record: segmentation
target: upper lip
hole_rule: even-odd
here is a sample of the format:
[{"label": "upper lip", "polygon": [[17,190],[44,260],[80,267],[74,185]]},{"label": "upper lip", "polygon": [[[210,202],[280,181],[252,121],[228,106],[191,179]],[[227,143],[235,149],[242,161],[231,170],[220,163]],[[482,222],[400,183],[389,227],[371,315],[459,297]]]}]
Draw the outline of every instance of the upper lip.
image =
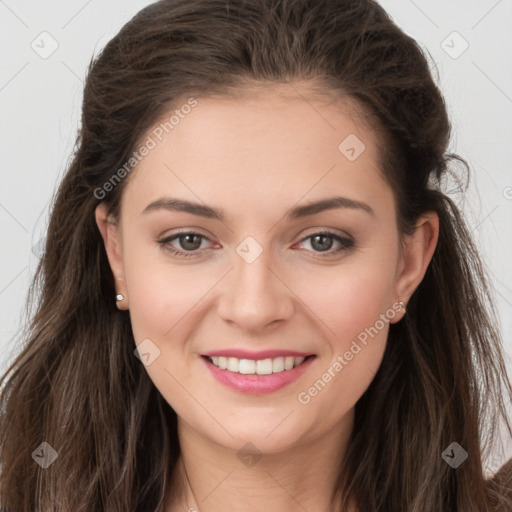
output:
[{"label": "upper lip", "polygon": [[296,357],[306,357],[314,354],[289,350],[280,350],[276,349],[272,350],[267,350],[256,352],[240,349],[228,349],[224,350],[220,350],[212,351],[202,354],[203,356],[212,357],[234,357],[239,359],[260,360],[270,358],[285,357],[289,356]]}]

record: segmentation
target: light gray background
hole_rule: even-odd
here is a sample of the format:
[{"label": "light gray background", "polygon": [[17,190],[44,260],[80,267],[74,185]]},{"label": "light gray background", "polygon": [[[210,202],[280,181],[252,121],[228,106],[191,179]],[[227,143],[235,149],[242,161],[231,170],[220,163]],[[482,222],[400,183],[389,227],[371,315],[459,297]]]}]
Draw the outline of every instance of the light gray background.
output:
[{"label": "light gray background", "polygon": [[[52,194],[69,161],[79,123],[84,75],[91,58],[136,12],[151,2],[142,0],[55,0],[51,2],[0,0],[0,126],[1,156],[0,217],[2,256],[0,272],[0,370],[4,370],[17,351],[16,336],[24,320],[22,313],[30,280],[37,262],[38,243],[44,236]],[[512,368],[512,272],[510,261],[512,238],[510,219],[512,212],[512,56],[512,0],[380,0],[383,6],[406,32],[420,42],[437,64],[441,89],[445,94],[454,130],[450,149],[468,160],[472,171],[472,182],[465,199],[453,197],[463,210],[488,268],[495,291],[509,367]],[[506,454],[512,455],[512,442],[504,435],[506,447],[487,467],[495,469]],[[51,46],[58,46],[50,56]]]}]

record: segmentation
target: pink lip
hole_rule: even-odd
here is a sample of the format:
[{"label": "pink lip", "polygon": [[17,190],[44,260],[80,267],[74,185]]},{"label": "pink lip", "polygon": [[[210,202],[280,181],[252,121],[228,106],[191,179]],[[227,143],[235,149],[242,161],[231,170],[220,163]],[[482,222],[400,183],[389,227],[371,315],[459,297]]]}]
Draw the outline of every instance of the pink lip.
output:
[{"label": "pink lip", "polygon": [[[222,384],[235,390],[247,394],[258,395],[272,393],[282,388],[296,380],[304,373],[316,357],[307,358],[303,363],[293,369],[267,375],[243,374],[221,369],[214,365],[210,360],[205,357],[200,358],[216,380]],[[235,353],[235,351],[226,351],[223,353]],[[252,357],[244,357],[247,359],[252,359]],[[257,358],[262,358],[259,354]],[[234,355],[230,357],[238,357]],[[281,357],[279,355],[273,357]],[[237,350],[236,353],[241,353]],[[301,357],[300,355],[295,357]]]},{"label": "pink lip", "polygon": [[210,357],[218,356],[223,357],[234,357],[239,359],[260,360],[270,358],[285,357],[289,356],[298,357],[306,357],[312,353],[305,353],[287,350],[268,350],[257,352],[251,352],[246,350],[228,349],[226,350],[221,350],[213,351],[201,354]]}]

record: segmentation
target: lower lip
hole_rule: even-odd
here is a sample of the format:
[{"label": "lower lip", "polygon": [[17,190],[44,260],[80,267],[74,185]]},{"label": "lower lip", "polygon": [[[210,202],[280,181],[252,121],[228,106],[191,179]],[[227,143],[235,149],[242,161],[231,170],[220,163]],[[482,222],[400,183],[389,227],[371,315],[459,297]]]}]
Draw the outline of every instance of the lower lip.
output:
[{"label": "lower lip", "polygon": [[290,370],[285,370],[281,372],[266,375],[248,374],[243,374],[216,367],[207,357],[201,357],[204,363],[215,379],[217,379],[220,383],[237,391],[248,394],[267,394],[277,391],[296,380],[306,371],[315,358],[315,356],[308,358],[298,366]]}]

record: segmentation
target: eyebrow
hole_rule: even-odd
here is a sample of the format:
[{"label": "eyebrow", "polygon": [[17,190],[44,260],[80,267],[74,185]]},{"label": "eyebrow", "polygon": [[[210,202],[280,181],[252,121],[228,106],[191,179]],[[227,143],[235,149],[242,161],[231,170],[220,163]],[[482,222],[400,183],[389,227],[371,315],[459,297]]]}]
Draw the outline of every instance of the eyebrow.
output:
[{"label": "eyebrow", "polygon": [[[293,220],[316,214],[326,210],[341,208],[357,210],[363,211],[375,217],[375,211],[366,203],[356,200],[340,196],[334,196],[292,208],[286,214],[287,220]],[[182,199],[168,197],[164,197],[152,202],[146,206],[142,213],[143,214],[162,209],[172,211],[178,211],[185,212],[207,218],[225,221],[225,216],[222,210],[218,210],[206,205]]]}]

